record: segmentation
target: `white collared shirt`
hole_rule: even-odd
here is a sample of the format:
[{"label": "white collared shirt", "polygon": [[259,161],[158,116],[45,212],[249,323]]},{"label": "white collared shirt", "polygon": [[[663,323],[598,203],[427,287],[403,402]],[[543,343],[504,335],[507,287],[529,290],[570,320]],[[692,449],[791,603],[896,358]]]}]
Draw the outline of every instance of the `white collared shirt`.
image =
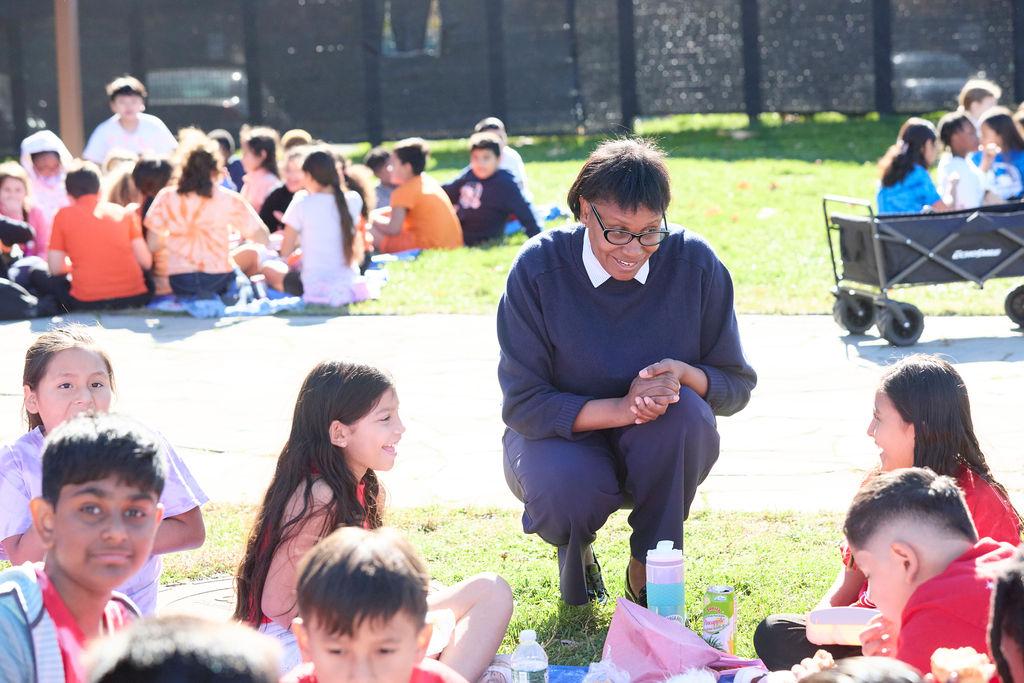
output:
[{"label": "white collared shirt", "polygon": [[[588,276],[595,289],[612,277],[603,267],[598,260],[593,250],[589,235],[589,230],[584,228],[582,256],[583,263]],[[633,279],[637,281],[641,284],[645,284],[648,276],[650,267],[648,258],[638,270]]]}]

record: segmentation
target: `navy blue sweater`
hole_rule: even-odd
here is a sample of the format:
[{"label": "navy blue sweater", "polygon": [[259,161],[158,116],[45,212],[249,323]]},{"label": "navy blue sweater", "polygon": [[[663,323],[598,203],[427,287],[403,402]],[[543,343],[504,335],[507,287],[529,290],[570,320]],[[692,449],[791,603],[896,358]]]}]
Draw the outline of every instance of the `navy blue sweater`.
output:
[{"label": "navy blue sweater", "polygon": [[514,215],[523,225],[528,236],[536,235],[540,231],[530,205],[523,195],[511,174],[501,169],[487,179],[479,179],[470,169],[443,186],[455,209],[462,227],[465,246],[472,246],[504,235],[504,227],[510,215]]},{"label": "navy blue sweater", "polygon": [[571,427],[587,400],[624,397],[640,369],[668,357],[699,367],[706,373],[709,385],[706,400],[716,415],[731,415],[746,406],[757,377],[743,356],[733,304],[733,285],[729,274],[707,243],[695,234],[676,227],[651,257],[647,282],[609,280],[594,288],[581,261],[585,227],[548,231],[526,242],[513,265],[497,313],[497,332],[501,351],[498,372],[503,395],[503,419],[510,428],[531,439],[552,437],[575,438]]}]

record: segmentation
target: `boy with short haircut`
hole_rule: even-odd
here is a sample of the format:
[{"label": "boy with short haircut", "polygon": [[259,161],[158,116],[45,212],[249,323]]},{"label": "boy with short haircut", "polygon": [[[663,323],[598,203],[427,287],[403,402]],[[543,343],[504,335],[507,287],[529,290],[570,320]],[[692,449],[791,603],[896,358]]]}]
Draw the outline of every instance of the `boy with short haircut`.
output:
[{"label": "boy with short haircut", "polygon": [[424,658],[433,629],[426,622],[429,575],[423,563],[408,542],[395,532],[387,529],[369,531],[356,527],[345,527],[334,532],[318,543],[304,558],[298,569],[296,596],[299,617],[294,620],[293,627],[305,662],[282,679],[282,683],[348,683],[364,671],[374,670],[376,683],[466,683],[464,678],[440,662]]},{"label": "boy with short haircut", "polygon": [[[136,214],[128,208],[99,200],[100,176],[97,167],[88,161],[72,164],[64,181],[73,204],[58,211],[54,220],[47,259],[61,305],[67,310],[128,308],[142,306],[149,302],[150,296],[142,272],[152,267],[152,255],[143,236],[140,222]],[[62,276],[69,272],[74,275],[69,290]],[[67,266],[66,258],[71,259],[71,268]]]},{"label": "boy with short haircut", "polygon": [[414,249],[449,249],[463,246],[462,230],[450,199],[438,182],[424,173],[429,153],[427,142],[420,138],[408,138],[397,143],[390,155],[389,166],[392,182],[396,187],[392,193],[389,206],[377,209],[370,215],[375,248],[378,253],[392,253]]},{"label": "boy with short haircut", "polygon": [[987,652],[988,614],[994,579],[1016,551],[1014,545],[979,538],[961,493],[954,480],[923,468],[911,468],[877,475],[863,486],[853,501],[843,525],[855,562],[868,578],[869,596],[881,612],[861,635],[864,656],[891,656],[924,671],[931,671],[930,658],[937,648],[973,647],[977,652]]},{"label": "boy with short haircut", "polygon": [[466,246],[474,246],[503,236],[506,222],[510,215],[514,215],[524,226],[527,236],[532,236],[541,232],[531,206],[523,195],[511,174],[499,167],[502,150],[500,138],[491,133],[478,133],[470,139],[470,167],[457,178],[443,186],[454,206],[461,225]]},{"label": "boy with short haircut", "polygon": [[984,113],[997,105],[1002,93],[1001,88],[996,84],[986,79],[970,79],[965,84],[958,95],[959,110],[966,114],[975,127],[976,131],[980,136],[980,120]]},{"label": "boy with short haircut", "polygon": [[508,145],[507,131],[502,120],[496,117],[487,117],[476,124],[474,128],[474,134],[487,132],[496,135],[501,142],[500,168],[509,172],[513,177],[523,195],[528,201],[532,201],[532,196],[527,186],[527,179],[525,165],[519,152]]},{"label": "boy with short haircut", "polygon": [[376,207],[385,207],[390,205],[390,198],[395,186],[391,181],[391,174],[389,168],[390,154],[384,147],[374,147],[363,157],[363,164],[370,168],[379,181],[375,189]]},{"label": "boy with short haircut", "polygon": [[185,682],[227,681],[234,683],[278,683],[278,648],[276,642],[246,626],[232,622],[215,621],[191,615],[171,615],[148,619],[92,645],[86,657],[90,683],[135,683],[140,681]]},{"label": "boy with short haircut", "polygon": [[34,528],[47,550],[43,565],[27,563],[0,572],[0,679],[8,683],[46,681],[85,681],[81,655],[87,642],[121,627],[140,616],[131,600],[113,590],[136,573],[149,557],[163,511],[159,499],[163,489],[166,472],[159,441],[134,422],[120,416],[84,414],[52,431],[43,454],[42,496],[30,501]]},{"label": "boy with short haircut", "polygon": [[993,594],[989,638],[992,657],[996,665],[1001,683],[1024,683],[1024,554],[1019,548],[1017,554],[1005,567],[997,579]]},{"label": "boy with short haircut", "polygon": [[112,149],[124,149],[139,155],[146,153],[162,155],[170,154],[177,146],[177,141],[162,120],[145,112],[145,99],[148,94],[143,84],[136,78],[126,75],[113,80],[105,87],[113,115],[98,125],[91,135],[83,153],[83,158],[101,165]]},{"label": "boy with short haircut", "polygon": [[944,201],[955,209],[975,208],[982,205],[985,198],[985,174],[967,157],[978,149],[979,139],[975,128],[967,114],[961,111],[949,112],[941,118],[938,124],[938,135],[947,152],[939,161],[937,173],[937,184]]}]

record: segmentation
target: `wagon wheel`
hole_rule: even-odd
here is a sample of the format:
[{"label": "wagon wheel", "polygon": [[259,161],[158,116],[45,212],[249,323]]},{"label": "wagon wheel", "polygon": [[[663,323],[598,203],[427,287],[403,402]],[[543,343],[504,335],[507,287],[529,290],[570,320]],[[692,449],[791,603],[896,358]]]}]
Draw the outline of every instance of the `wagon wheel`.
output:
[{"label": "wagon wheel", "polygon": [[837,324],[852,334],[863,334],[875,323],[875,308],[871,298],[863,295],[851,294],[842,295],[837,293],[833,309],[833,317]]},{"label": "wagon wheel", "polygon": [[1019,327],[1024,327],[1024,284],[1012,290],[1007,296],[1005,300],[1005,311],[1008,317]]},{"label": "wagon wheel", "polygon": [[906,322],[902,323],[889,306],[881,307],[877,317],[877,326],[880,333],[889,343],[895,346],[909,346],[915,344],[922,334],[924,325],[924,316],[917,307],[907,303],[897,302],[892,302],[890,306],[898,306],[906,318]]}]

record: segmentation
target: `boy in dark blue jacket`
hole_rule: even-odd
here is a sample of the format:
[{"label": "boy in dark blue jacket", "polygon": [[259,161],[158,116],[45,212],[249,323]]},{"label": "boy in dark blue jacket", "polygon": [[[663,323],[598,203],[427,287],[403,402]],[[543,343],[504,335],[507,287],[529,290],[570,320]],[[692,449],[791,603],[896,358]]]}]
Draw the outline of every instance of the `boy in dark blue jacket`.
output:
[{"label": "boy in dark blue jacket", "polygon": [[527,236],[533,236],[541,232],[530,204],[525,198],[511,174],[499,168],[501,149],[501,142],[494,134],[482,133],[471,137],[470,167],[458,177],[443,186],[455,209],[462,227],[465,246],[474,246],[503,236],[505,225],[510,215],[514,215],[524,226]]}]

